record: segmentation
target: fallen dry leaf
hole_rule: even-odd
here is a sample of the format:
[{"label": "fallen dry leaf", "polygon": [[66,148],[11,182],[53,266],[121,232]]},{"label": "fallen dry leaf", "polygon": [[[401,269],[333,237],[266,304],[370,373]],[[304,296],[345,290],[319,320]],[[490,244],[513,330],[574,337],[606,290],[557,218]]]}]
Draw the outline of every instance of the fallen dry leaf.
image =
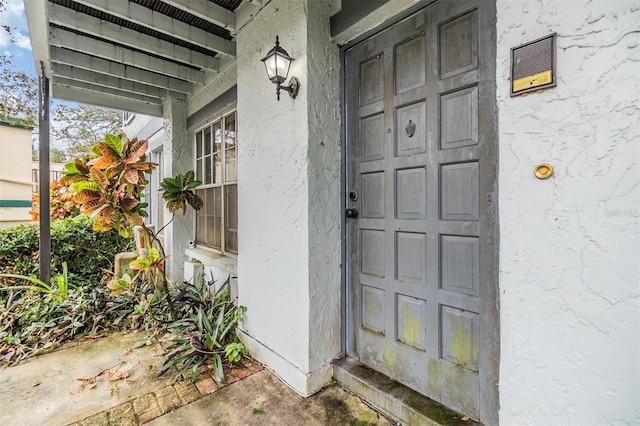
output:
[{"label": "fallen dry leaf", "polygon": [[469,419],[469,417],[467,416],[465,416],[460,419],[463,421],[468,421]]},{"label": "fallen dry leaf", "polygon": [[127,364],[124,364],[114,372],[109,370],[108,375],[108,380],[111,381],[115,381],[126,378],[129,376],[131,368],[133,367],[133,364],[129,363],[125,363]]},{"label": "fallen dry leaf", "polygon": [[131,379],[126,379],[126,381],[125,382],[129,385],[133,385],[131,384],[135,383],[135,380]]},{"label": "fallen dry leaf", "polygon": [[123,354],[124,356],[129,355],[133,352],[133,349],[130,347],[126,349]]},{"label": "fallen dry leaf", "polygon": [[81,382],[80,387],[79,385],[78,393],[83,392],[87,390],[93,389],[96,385],[96,377],[75,379]]}]

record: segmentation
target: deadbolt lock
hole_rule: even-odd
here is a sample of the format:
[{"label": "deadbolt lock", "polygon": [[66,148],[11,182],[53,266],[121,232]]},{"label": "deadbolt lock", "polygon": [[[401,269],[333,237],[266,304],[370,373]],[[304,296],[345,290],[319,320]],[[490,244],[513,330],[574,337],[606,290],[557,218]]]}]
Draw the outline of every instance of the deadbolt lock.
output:
[{"label": "deadbolt lock", "polygon": [[357,218],[359,214],[358,210],[354,208],[350,208],[345,211],[345,216],[348,218]]},{"label": "deadbolt lock", "polygon": [[352,201],[357,201],[359,197],[358,191],[356,189],[352,189],[349,193],[349,199]]}]

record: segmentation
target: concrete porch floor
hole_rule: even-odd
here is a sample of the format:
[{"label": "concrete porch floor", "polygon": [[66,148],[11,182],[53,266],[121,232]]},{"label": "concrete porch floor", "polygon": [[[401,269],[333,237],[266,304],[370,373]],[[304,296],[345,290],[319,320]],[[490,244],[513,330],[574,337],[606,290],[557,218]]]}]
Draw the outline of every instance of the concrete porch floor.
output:
[{"label": "concrete porch floor", "polygon": [[174,383],[171,371],[158,379],[157,372],[163,361],[161,348],[157,340],[146,337],[144,333],[115,334],[90,342],[78,343],[60,350],[34,358],[24,364],[0,369],[0,424],[44,425],[137,425],[146,423],[157,426],[164,425],[386,425],[393,424],[371,409],[358,398],[335,384],[311,397],[303,399],[257,363],[247,359],[242,366],[225,371],[226,384],[216,383],[207,371],[202,371],[194,384],[188,381]]}]

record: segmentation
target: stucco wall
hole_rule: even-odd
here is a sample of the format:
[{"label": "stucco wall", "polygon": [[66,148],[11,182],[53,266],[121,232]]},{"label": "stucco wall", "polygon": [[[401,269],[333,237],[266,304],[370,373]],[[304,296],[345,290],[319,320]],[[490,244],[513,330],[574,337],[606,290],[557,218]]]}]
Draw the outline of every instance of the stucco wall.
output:
[{"label": "stucco wall", "polygon": [[[541,2],[497,0],[497,83],[499,118],[500,313],[501,321],[500,422],[504,424],[636,424],[640,422],[639,266],[639,137],[639,39],[640,5],[635,1],[547,1]],[[557,64],[558,86],[540,94],[509,98],[509,48],[554,32],[558,33]],[[532,173],[535,165],[548,161],[555,169],[555,175],[547,180],[537,180]]]},{"label": "stucco wall", "polygon": [[[254,354],[301,394],[312,393],[329,380],[331,373],[329,362],[340,351],[340,278],[339,193],[340,159],[339,141],[338,50],[329,40],[329,3],[324,1],[301,1],[273,0],[237,35],[239,174],[239,248],[238,271],[239,303],[248,307],[242,328],[243,338]],[[294,59],[289,75],[300,79],[302,89],[295,100],[283,91],[280,102],[276,100],[275,87],[268,79],[261,59],[273,46],[277,34],[282,45]]]}]

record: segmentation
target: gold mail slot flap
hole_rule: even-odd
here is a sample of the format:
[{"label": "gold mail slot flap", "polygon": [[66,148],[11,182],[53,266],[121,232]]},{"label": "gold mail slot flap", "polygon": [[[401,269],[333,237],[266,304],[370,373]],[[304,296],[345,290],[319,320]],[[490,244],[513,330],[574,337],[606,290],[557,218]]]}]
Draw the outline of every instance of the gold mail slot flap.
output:
[{"label": "gold mail slot flap", "polygon": [[513,93],[518,92],[527,89],[529,89],[545,85],[552,83],[552,70],[548,70],[543,72],[521,78],[513,81]]}]

